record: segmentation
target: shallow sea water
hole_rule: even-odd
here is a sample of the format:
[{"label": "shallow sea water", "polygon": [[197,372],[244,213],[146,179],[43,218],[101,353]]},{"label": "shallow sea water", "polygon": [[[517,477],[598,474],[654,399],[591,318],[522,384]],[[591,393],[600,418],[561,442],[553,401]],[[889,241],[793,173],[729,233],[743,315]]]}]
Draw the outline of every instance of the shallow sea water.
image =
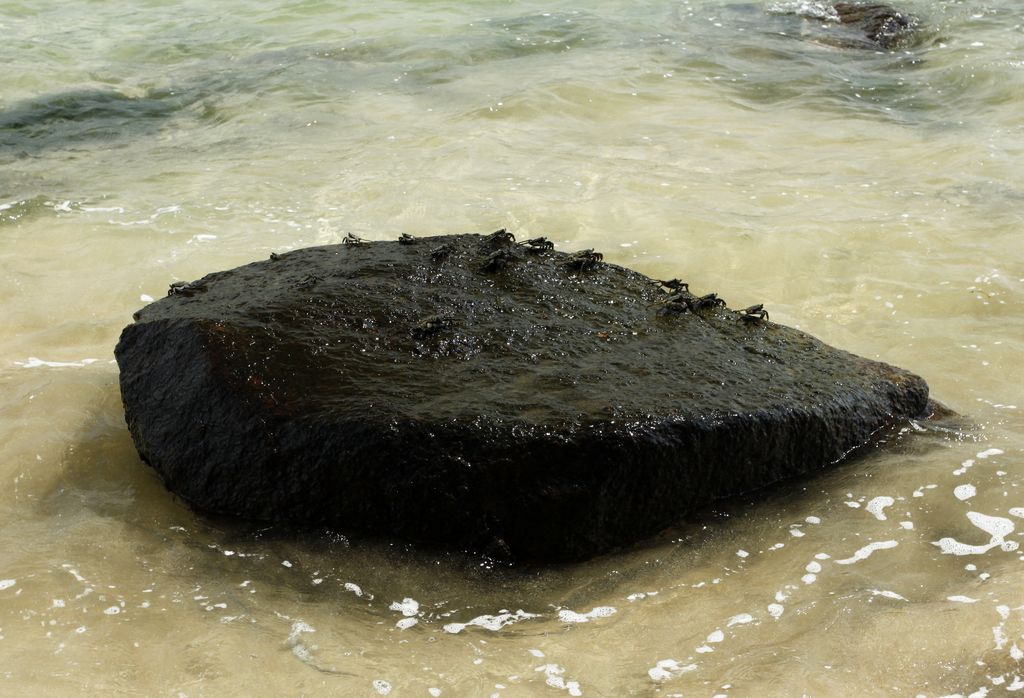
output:
[{"label": "shallow sea water", "polygon": [[[821,22],[792,14],[821,8],[812,2],[381,2],[63,3],[0,2],[0,460],[0,695],[733,696],[1004,695],[1024,688],[1024,367],[1024,156],[1022,19],[1012,0],[904,3],[925,21],[920,42],[903,51],[880,53],[837,46]],[[474,559],[346,538],[326,530],[303,534],[199,516],[169,494],[136,455],[123,422],[111,349],[135,309],[166,292],[168,284],[303,246],[338,242],[348,231],[372,239],[454,232],[488,232],[503,226],[520,236],[547,235],[563,250],[594,247],[608,260],[659,278],[679,277],[740,307],[763,301],[773,320],[802,328],[837,346],[911,369],[929,380],[933,396],[964,416],[961,430],[909,424],[885,446],[811,479],[723,503],[635,548],[576,565],[495,570]]]}]

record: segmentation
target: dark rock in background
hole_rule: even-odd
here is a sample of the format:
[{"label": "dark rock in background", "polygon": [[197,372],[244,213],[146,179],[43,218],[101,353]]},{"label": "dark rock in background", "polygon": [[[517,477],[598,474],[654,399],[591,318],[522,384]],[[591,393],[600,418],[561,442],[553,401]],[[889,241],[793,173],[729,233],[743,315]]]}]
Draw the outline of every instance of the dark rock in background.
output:
[{"label": "dark rock in background", "polygon": [[912,15],[884,4],[865,2],[840,2],[833,5],[841,23],[856,28],[873,44],[887,50],[898,48],[911,37],[920,21]]},{"label": "dark rock in background", "polygon": [[[909,48],[919,44],[933,32],[923,29],[921,19],[910,13],[885,4],[860,0],[851,2],[834,2],[774,3],[768,9],[768,14],[779,16],[793,15],[804,19],[803,25],[797,31],[799,36],[804,39],[839,48],[886,52]],[[776,30],[787,35],[794,30],[790,28]]]},{"label": "dark rock in background", "polygon": [[301,249],[173,287],[167,297],[140,310],[115,349],[128,426],[140,454],[175,492],[200,510],[270,521],[325,526],[336,530],[539,560],[581,559],[647,537],[707,503],[836,463],[879,430],[925,411],[928,391],[923,379],[897,368],[836,350],[799,331],[771,323],[759,307],[734,312],[712,295],[691,294],[683,283],[659,282],[603,261],[598,253],[561,254],[542,239],[517,244],[504,231],[490,236],[465,235],[350,244]]}]

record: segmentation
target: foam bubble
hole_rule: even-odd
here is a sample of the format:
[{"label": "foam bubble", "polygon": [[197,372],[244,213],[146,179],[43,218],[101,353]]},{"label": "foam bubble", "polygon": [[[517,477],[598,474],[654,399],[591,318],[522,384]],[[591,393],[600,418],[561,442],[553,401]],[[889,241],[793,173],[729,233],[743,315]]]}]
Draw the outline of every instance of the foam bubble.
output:
[{"label": "foam bubble", "polygon": [[567,691],[572,696],[582,696],[580,685],[577,681],[567,681],[561,676],[565,673],[565,669],[556,664],[547,664],[536,668],[535,671],[543,671],[546,676],[545,683],[549,686]]},{"label": "foam bubble", "polygon": [[683,666],[673,659],[664,659],[657,662],[655,666],[648,670],[648,674],[653,681],[664,681],[684,673],[698,669],[696,664],[691,664]]},{"label": "foam bubble", "polygon": [[891,506],[895,503],[895,498],[888,496],[877,496],[868,502],[865,509],[879,520],[885,521],[887,518],[884,512],[884,508]]},{"label": "foam bubble", "polygon": [[1012,520],[1002,517],[991,516],[978,512],[970,511],[966,515],[972,524],[990,535],[988,544],[976,545],[967,544],[950,537],[945,537],[932,543],[942,550],[943,554],[963,555],[982,554],[996,547],[1000,547],[1005,551],[1009,552],[1017,549],[1020,545],[1015,541],[1006,541],[1005,537],[1013,532],[1015,527]]},{"label": "foam bubble", "polygon": [[566,623],[584,623],[596,618],[607,617],[612,615],[618,611],[613,607],[597,607],[586,613],[580,613],[567,609],[560,610],[558,616],[560,621]]},{"label": "foam bubble", "polygon": [[731,627],[737,625],[742,625],[750,623],[754,621],[754,617],[750,614],[746,613],[741,613],[730,618],[727,622],[727,627]]},{"label": "foam bubble", "polygon": [[29,357],[26,362],[16,361],[15,364],[25,368],[31,368],[48,367],[53,368],[76,367],[85,367],[97,362],[99,359],[92,358],[88,358],[77,361],[68,362],[52,361],[43,360],[36,357]]},{"label": "foam bubble", "polygon": [[419,603],[411,598],[407,597],[401,602],[392,602],[389,607],[390,610],[399,611],[405,616],[408,617],[416,616],[419,612]]},{"label": "foam bubble", "polygon": [[443,630],[448,633],[456,634],[468,627],[473,626],[482,628],[487,630],[496,631],[506,626],[519,621],[531,618],[537,618],[537,614],[528,613],[520,609],[515,613],[503,613],[495,615],[481,615],[465,623],[450,623],[443,626]]},{"label": "foam bubble", "polygon": [[836,564],[848,565],[865,559],[878,550],[890,549],[895,547],[899,544],[894,539],[887,541],[880,541],[871,543],[859,549],[849,558],[841,560],[836,560]]},{"label": "foam bubble", "polygon": [[967,484],[957,486],[954,490],[954,494],[956,498],[962,501],[965,501],[975,496],[977,492],[975,486]]}]

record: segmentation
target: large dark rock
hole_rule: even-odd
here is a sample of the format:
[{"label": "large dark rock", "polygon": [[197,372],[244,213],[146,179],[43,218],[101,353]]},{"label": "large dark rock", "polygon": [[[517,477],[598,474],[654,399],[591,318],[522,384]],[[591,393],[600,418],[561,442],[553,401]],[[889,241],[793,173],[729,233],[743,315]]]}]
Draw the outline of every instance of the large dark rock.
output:
[{"label": "large dark rock", "polygon": [[170,489],[201,510],[475,550],[498,550],[528,559],[579,559],[648,536],[709,502],[834,464],[881,429],[925,411],[928,391],[924,380],[903,370],[836,350],[797,330],[771,323],[758,312],[729,311],[721,302],[601,261],[598,255],[557,253],[541,241],[515,245],[507,234],[451,236],[301,249],[173,287],[169,296],[140,310],[115,349],[128,425],[141,457],[155,468]]},{"label": "large dark rock", "polygon": [[922,22],[917,16],[885,4],[861,0],[851,2],[786,4],[782,3],[773,5],[769,13],[783,15],[792,14],[808,20],[798,33],[804,38],[835,47],[876,51],[890,51],[910,47],[922,41],[927,33],[922,31]]},{"label": "large dark rock", "polygon": [[840,23],[855,28],[873,45],[888,50],[898,48],[910,39],[920,22],[915,16],[884,4],[865,2],[838,2],[833,5]]}]

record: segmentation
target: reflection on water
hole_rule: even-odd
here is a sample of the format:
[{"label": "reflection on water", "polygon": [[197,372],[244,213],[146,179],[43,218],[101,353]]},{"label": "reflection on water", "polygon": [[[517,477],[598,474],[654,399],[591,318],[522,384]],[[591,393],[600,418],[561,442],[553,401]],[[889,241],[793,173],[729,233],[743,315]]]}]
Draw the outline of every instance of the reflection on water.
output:
[{"label": "reflection on water", "polygon": [[[779,3],[688,2],[463,4],[383,2],[369,9],[304,2],[284,8],[267,1],[224,4],[36,6],[0,2],[6,72],[0,80],[0,479],[0,693],[472,695],[997,695],[1024,689],[1022,420],[1024,253],[1021,237],[1020,61],[1015,58],[1017,7],[1009,3],[901,4],[923,20],[920,40],[894,53],[829,44],[807,12],[769,11]],[[966,417],[954,425],[912,424],[866,456],[819,476],[720,504],[639,546],[578,565],[505,569],[471,558],[348,538],[331,531],[299,532],[195,516],[136,457],[122,419],[111,348],[134,310],[164,293],[168,284],[304,245],[337,242],[349,231],[372,239],[501,228],[529,237],[545,235],[563,249],[598,248],[608,261],[718,291],[737,306],[763,301],[773,317],[852,351],[905,366],[927,377],[935,396]]]}]

